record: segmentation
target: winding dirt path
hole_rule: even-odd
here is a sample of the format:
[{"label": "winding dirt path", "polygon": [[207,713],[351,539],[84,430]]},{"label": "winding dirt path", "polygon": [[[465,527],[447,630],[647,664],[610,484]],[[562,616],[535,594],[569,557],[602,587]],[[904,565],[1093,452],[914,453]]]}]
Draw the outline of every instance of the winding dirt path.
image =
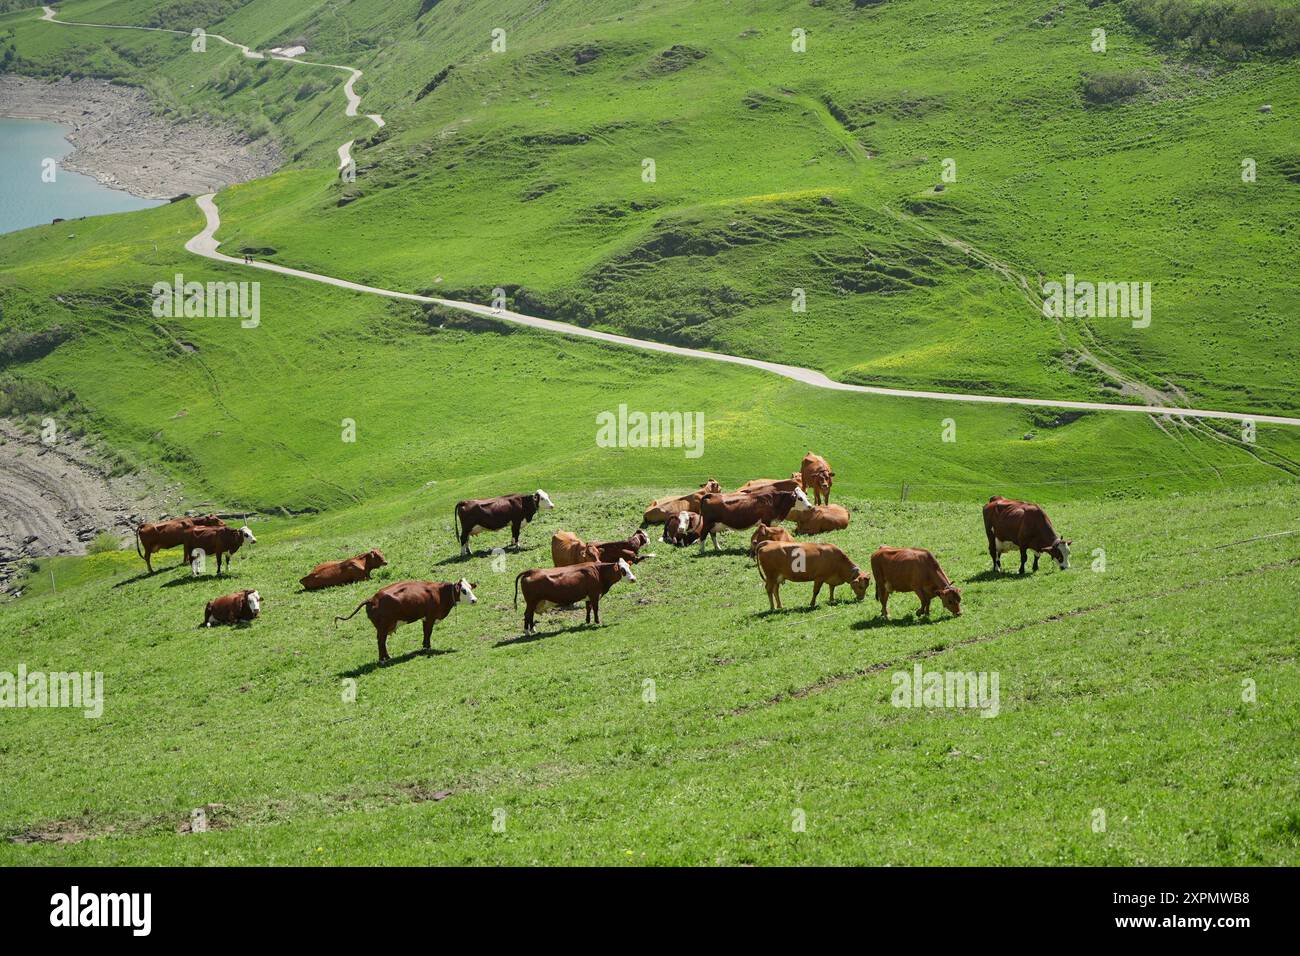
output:
[{"label": "winding dirt path", "polygon": [[[1149,385],[1130,379],[1087,353],[1086,357],[1127,389],[1150,403],[1140,405],[890,388],[837,382],[817,370],[628,337],[468,302],[429,297],[370,286],[331,276],[263,262],[249,262],[219,253],[215,234],[221,223],[213,193],[195,199],[206,218],[206,227],[184,245],[187,251],[212,260],[336,286],[351,291],[443,306],[546,331],[687,358],[728,363],[759,369],[818,388],[883,396],[966,403],[1026,406],[1072,410],[1116,412],[1300,426],[1300,418],[1169,406],[1162,403],[1163,394]],[[1011,267],[965,243],[940,233],[938,239],[959,247],[1019,286],[1031,304],[1035,300],[1028,281]],[[358,116],[361,102],[353,87],[364,72],[349,66],[330,64],[271,54],[274,60],[340,70],[350,75],[343,88],[347,102],[345,116]],[[57,20],[55,9],[45,6],[42,20],[72,26],[145,30],[190,36],[187,32],[157,28],[100,24]],[[846,141],[855,165],[868,160],[847,130],[831,130]],[[208,33],[210,37],[241,50],[246,57],[262,59],[265,55],[217,34]],[[886,209],[896,218],[924,231],[936,232],[904,212]],[[338,147],[339,169],[347,165],[354,139]],[[380,129],[386,124],[380,114],[364,114]],[[827,111],[823,104],[816,103],[819,113]]]}]

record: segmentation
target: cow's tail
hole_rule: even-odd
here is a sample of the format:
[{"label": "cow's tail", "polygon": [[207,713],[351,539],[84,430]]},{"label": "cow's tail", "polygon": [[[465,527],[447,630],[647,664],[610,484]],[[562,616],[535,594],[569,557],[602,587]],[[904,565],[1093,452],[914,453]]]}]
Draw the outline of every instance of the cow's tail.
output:
[{"label": "cow's tail", "polygon": [[335,616],[335,623],[342,621],[350,620],[354,616],[364,607],[369,603],[369,599],[360,603],[348,616]]},{"label": "cow's tail", "polygon": [[523,571],[515,577],[515,584],[514,607],[517,611],[518,602],[519,581],[528,571]]},{"label": "cow's tail", "polygon": [[135,529],[135,542],[137,553],[143,559],[145,556],[142,550],[140,535],[140,525],[136,525]]},{"label": "cow's tail", "polygon": [[460,542],[461,534],[459,512],[459,502],[453,507],[453,525],[455,530],[456,540]]}]

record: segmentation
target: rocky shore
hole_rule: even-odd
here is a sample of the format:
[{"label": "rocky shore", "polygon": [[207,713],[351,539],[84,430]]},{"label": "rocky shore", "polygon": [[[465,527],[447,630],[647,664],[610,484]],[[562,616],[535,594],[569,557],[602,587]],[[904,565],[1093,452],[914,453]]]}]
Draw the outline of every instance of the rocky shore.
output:
[{"label": "rocky shore", "polygon": [[60,161],[64,168],[91,176],[107,186],[125,190],[141,198],[168,199],[184,194],[201,194],[270,174],[284,162],[274,144],[265,139],[251,143],[240,131],[197,121],[174,123],[155,114],[149,97],[143,89],[92,79],[49,81],[7,74],[0,76],[0,117],[49,121],[67,126],[74,150]]}]

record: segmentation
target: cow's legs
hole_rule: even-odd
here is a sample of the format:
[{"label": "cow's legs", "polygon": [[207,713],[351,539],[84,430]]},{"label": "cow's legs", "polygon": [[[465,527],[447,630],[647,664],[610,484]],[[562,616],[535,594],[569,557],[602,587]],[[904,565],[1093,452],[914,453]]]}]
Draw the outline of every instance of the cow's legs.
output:
[{"label": "cow's legs", "polygon": [[888,591],[882,594],[878,594],[878,599],[881,605],[881,613],[883,618],[887,620],[889,619],[888,605],[889,596]]},{"label": "cow's legs", "polygon": [[834,593],[835,585],[831,585],[829,588],[828,602],[834,602]]},{"label": "cow's legs", "polygon": [[920,603],[920,607],[918,612],[919,616],[928,616],[930,612],[930,604],[933,596],[927,592],[919,592]]},{"label": "cow's legs", "polygon": [[386,644],[387,633],[382,625],[376,625],[379,662],[382,664],[389,660]]},{"label": "cow's legs", "polygon": [[1025,572],[1027,557],[1027,553],[1026,549],[1022,547],[1020,550],[1020,561],[1019,574],[1023,575]]},{"label": "cow's legs", "polygon": [[706,521],[702,523],[699,533],[699,537],[700,551],[703,552],[706,548],[706,539],[712,532],[712,524]]},{"label": "cow's legs", "polygon": [[512,536],[511,548],[518,551],[519,545],[519,538],[521,530],[521,521],[517,519],[511,524]]},{"label": "cow's legs", "polygon": [[992,559],[994,571],[1000,571],[1000,553],[997,547],[995,536],[991,532],[987,533],[988,541],[988,547],[989,553]]},{"label": "cow's legs", "polygon": [[[151,556],[152,552],[146,548],[144,550],[144,555],[149,575],[153,573],[151,562]],[[184,553],[182,553],[182,565],[184,562]]]},{"label": "cow's legs", "polygon": [[461,534],[460,542],[461,548],[461,556],[466,557],[470,555],[470,550],[468,546],[468,541],[470,536],[470,532],[468,528],[463,528]]},{"label": "cow's legs", "polygon": [[431,650],[431,635],[434,624],[433,616],[429,616],[424,619],[423,626],[423,650]]},{"label": "cow's legs", "polygon": [[1035,573],[1039,568],[1039,561],[1041,556],[1039,552],[1035,552],[1033,560],[1032,569]]},{"label": "cow's legs", "polygon": [[589,601],[589,607],[594,617],[594,623],[599,626],[600,625],[599,600],[599,596],[596,596]]},{"label": "cow's legs", "polygon": [[809,606],[814,608],[822,583],[819,581],[814,581],[814,588],[812,594],[812,598]]},{"label": "cow's legs", "polygon": [[527,601],[524,619],[524,628],[525,634],[532,633],[534,626],[534,622],[536,607],[536,603],[531,600]]}]

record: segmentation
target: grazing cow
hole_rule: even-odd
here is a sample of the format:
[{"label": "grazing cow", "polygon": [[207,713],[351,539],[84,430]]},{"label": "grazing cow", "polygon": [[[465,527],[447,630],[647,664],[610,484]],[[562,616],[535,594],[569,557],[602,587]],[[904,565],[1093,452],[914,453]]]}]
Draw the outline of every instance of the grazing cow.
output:
[{"label": "grazing cow", "polygon": [[487,499],[464,500],[457,503],[454,510],[454,519],[463,557],[470,554],[468,543],[470,536],[486,531],[497,531],[510,524],[512,533],[511,547],[517,549],[521,527],[532,520],[540,508],[549,509],[554,508],[553,502],[545,492],[540,489],[532,494],[515,494]]},{"label": "grazing cow", "polygon": [[565,606],[586,599],[586,622],[590,623],[594,615],[596,625],[600,624],[599,607],[600,598],[621,578],[634,583],[636,579],[627,561],[621,559],[613,563],[608,562],[586,563],[567,567],[525,570],[515,578],[515,605],[516,609],[521,588],[525,599],[524,633],[528,634],[534,631],[535,614],[552,606]]},{"label": "grazing cow", "polygon": [[771,610],[781,609],[780,586],[783,580],[801,582],[812,581],[814,585],[810,607],[814,606],[822,585],[828,585],[830,589],[829,600],[834,600],[834,588],[846,584],[850,586],[858,600],[864,599],[871,576],[862,570],[840,549],[834,545],[822,543],[798,543],[773,540],[761,543],[757,549],[757,561],[760,575],[766,586]]},{"label": "grazing cow", "polygon": [[388,662],[387,638],[400,624],[423,620],[423,649],[429,650],[432,629],[435,623],[445,618],[456,604],[466,598],[471,605],[477,602],[473,590],[476,586],[463,578],[455,583],[407,580],[388,585],[360,604],[348,616],[335,616],[335,622],[350,620],[363,606],[376,631],[380,664]]},{"label": "grazing cow", "polygon": [[711,537],[715,550],[720,550],[716,538],[716,529],[719,525],[736,530],[743,530],[753,526],[760,521],[770,525],[785,520],[791,511],[811,508],[810,504],[803,490],[796,488],[792,491],[769,490],[749,493],[719,494],[705,495],[701,500],[702,525],[700,531],[700,548],[704,550],[706,537]]},{"label": "grazing cow", "polygon": [[250,622],[260,615],[260,594],[255,590],[245,589],[240,591],[222,596],[208,602],[205,608],[203,621],[199,627],[211,627],[215,625],[243,623]]},{"label": "grazing cow", "polygon": [[871,557],[871,572],[876,582],[876,599],[880,601],[883,617],[889,620],[888,605],[889,595],[894,592],[912,592],[919,597],[921,604],[918,612],[919,616],[928,616],[931,600],[937,596],[946,609],[955,616],[961,616],[960,590],[953,586],[931,552],[926,549],[881,547]]},{"label": "grazing cow", "polygon": [[1033,571],[1037,572],[1041,554],[1046,553],[1057,563],[1061,570],[1069,570],[1070,541],[1062,539],[1056,532],[1042,508],[1038,505],[993,495],[983,509],[983,518],[994,570],[1001,571],[1000,553],[1020,549],[1020,574],[1024,574],[1028,550],[1034,550]]},{"label": "grazing cow", "polygon": [[593,545],[584,543],[576,534],[565,531],[559,531],[554,534],[551,541],[553,563],[554,567],[563,567],[577,564],[599,561],[600,557],[598,549]]},{"label": "grazing cow", "polygon": [[238,551],[245,541],[255,545],[256,539],[249,527],[246,525],[238,529],[226,527],[195,527],[186,531],[184,541],[185,552],[190,556],[192,575],[198,576],[203,555],[215,556],[217,560],[217,575],[221,576],[222,560],[224,556],[227,572],[229,568],[231,555]]},{"label": "grazing cow", "polygon": [[[155,552],[184,544],[184,533],[195,527],[225,527],[225,523],[215,515],[199,517],[189,517],[142,524],[136,529],[136,541],[137,553],[145,560],[149,573],[152,574],[151,555]],[[189,552],[183,549],[181,564],[190,558]]]},{"label": "grazing cow", "polygon": [[346,560],[326,562],[318,565],[306,576],[299,580],[305,590],[311,591],[333,586],[354,583],[360,581],[369,580],[372,571],[388,564],[379,549],[373,549],[369,551]]},{"label": "grazing cow", "polygon": [[749,553],[750,558],[755,558],[758,548],[765,542],[774,541],[794,543],[794,539],[788,531],[779,525],[770,526],[761,521],[756,527],[751,537]]},{"label": "grazing cow", "polygon": [[669,517],[665,524],[662,540],[677,547],[681,547],[694,543],[698,538],[700,529],[702,525],[702,516],[696,511],[683,511]]},{"label": "grazing cow", "polygon": [[710,478],[698,491],[689,494],[668,497],[653,501],[644,513],[641,529],[653,524],[665,524],[672,515],[687,511],[698,512],[700,499],[704,494],[721,492],[721,485],[714,479]]},{"label": "grazing cow", "polygon": [[798,489],[803,490],[800,481],[794,477],[787,479],[753,479],[748,481],[733,493],[736,494],[752,494],[767,491],[784,491],[789,492]]},{"label": "grazing cow", "polygon": [[801,462],[801,469],[802,485],[806,491],[810,489],[814,492],[814,504],[829,503],[830,490],[834,473],[826,460],[810,451]]},{"label": "grazing cow", "polygon": [[850,519],[849,512],[844,507],[837,505],[814,505],[812,509],[793,513],[792,518],[795,523],[795,534],[811,535],[847,529]]}]

